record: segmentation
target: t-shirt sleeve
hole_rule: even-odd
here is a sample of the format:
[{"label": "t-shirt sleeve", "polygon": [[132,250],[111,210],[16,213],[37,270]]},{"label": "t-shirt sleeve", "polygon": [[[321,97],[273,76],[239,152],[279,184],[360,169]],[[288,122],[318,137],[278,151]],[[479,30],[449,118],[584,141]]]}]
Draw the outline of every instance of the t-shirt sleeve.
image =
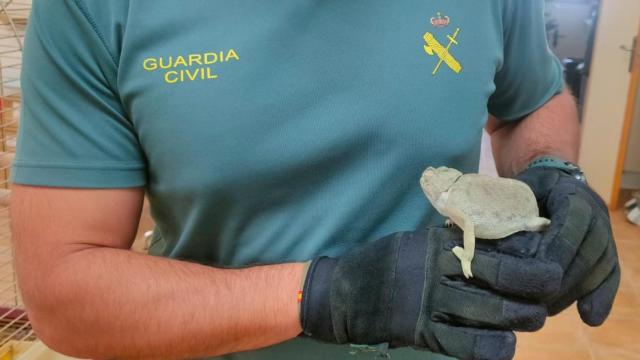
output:
[{"label": "t-shirt sleeve", "polygon": [[126,115],[117,91],[117,77],[118,59],[110,49],[104,35],[97,29],[91,16],[80,0],[51,1],[47,0],[35,0],[25,41],[21,82],[23,101],[16,155],[12,173],[13,183],[40,186],[94,188],[119,188],[144,186],[146,182],[146,170],[145,159],[131,121]]},{"label": "t-shirt sleeve", "polygon": [[547,42],[544,17],[544,0],[504,0],[503,17],[503,62],[494,79],[496,90],[489,100],[488,107],[491,114],[502,120],[509,121],[518,120],[540,108],[554,96],[560,93],[564,86],[562,65],[558,58],[551,52]]}]

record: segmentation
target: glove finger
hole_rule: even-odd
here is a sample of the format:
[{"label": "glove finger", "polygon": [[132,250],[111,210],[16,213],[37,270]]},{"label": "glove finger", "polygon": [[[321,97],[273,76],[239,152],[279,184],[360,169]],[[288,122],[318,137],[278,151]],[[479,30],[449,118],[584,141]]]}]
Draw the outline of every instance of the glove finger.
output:
[{"label": "glove finger", "polygon": [[620,282],[620,277],[621,275],[619,266],[617,264],[607,279],[594,291],[582,298],[578,300],[578,311],[584,323],[591,326],[599,326],[606,320],[611,310]]},{"label": "glove finger", "polygon": [[581,294],[586,294],[590,293],[600,286],[603,282],[607,280],[609,276],[616,267],[618,267],[618,257],[615,243],[612,241],[608,244],[607,249],[595,265],[590,270],[590,275],[580,284]]},{"label": "glove finger", "polygon": [[574,261],[580,261],[585,268],[590,272],[594,265],[601,261],[602,255],[608,251],[612,253],[611,256],[616,256],[615,245],[611,231],[609,220],[604,218],[598,217],[592,224],[578,252]]},{"label": "glove finger", "polygon": [[[533,300],[548,298],[559,290],[563,275],[562,267],[554,263],[532,258],[519,258],[494,252],[490,254],[477,249],[471,266],[474,277],[470,281],[480,284],[484,288],[489,288],[497,292]],[[440,256],[439,267],[443,275],[450,277],[458,277],[462,278],[463,274],[460,260],[451,252],[447,251]]]},{"label": "glove finger", "polygon": [[611,270],[613,266],[617,261],[617,257],[615,249],[615,245],[610,232],[609,224],[602,217],[593,222],[590,230],[586,236],[583,242],[565,274],[562,283],[562,289],[571,289],[580,284],[583,284],[585,278],[594,274],[601,276],[600,281],[586,291],[592,291],[604,278]]},{"label": "glove finger", "polygon": [[[562,288],[568,290],[558,298],[553,300],[548,309],[550,314],[554,315],[569,307],[573,302],[598,288],[609,276],[612,272],[614,268],[618,266],[616,247],[614,242],[610,242],[606,252],[600,258],[596,264],[588,268],[588,276],[580,278],[581,282],[573,285],[565,284]],[[568,274],[564,279],[573,278],[577,278],[572,274]]]},{"label": "glove finger", "polygon": [[547,314],[546,308],[540,305],[516,301],[473,286],[460,281],[443,280],[437,288],[432,301],[433,319],[453,323],[477,327],[487,327],[492,329],[526,331],[534,331],[540,329],[544,324]]},{"label": "glove finger", "polygon": [[559,264],[564,269],[569,268],[577,253],[591,225],[592,215],[592,210],[588,203],[580,197],[569,195],[570,196],[554,197],[553,201],[547,201],[547,209],[551,215],[551,224],[548,230],[544,233],[540,251],[540,257]]},{"label": "glove finger", "polygon": [[432,339],[423,339],[431,350],[462,360],[511,360],[515,353],[516,337],[514,333],[510,331],[502,331],[450,326],[446,324],[435,322],[430,322],[430,327],[432,330]]}]

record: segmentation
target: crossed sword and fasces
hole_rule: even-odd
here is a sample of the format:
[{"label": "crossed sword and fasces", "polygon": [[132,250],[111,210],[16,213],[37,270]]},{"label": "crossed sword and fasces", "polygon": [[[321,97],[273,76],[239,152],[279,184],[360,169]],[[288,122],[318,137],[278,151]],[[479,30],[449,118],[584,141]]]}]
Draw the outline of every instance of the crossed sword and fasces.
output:
[{"label": "crossed sword and fasces", "polygon": [[461,65],[449,52],[450,47],[454,44],[458,44],[456,39],[460,31],[458,27],[453,35],[449,35],[446,37],[450,40],[446,48],[429,32],[425,33],[423,37],[427,45],[424,45],[424,51],[431,56],[436,55],[441,58],[433,72],[432,75],[436,75],[443,62],[447,64],[455,73],[460,73],[462,69]]}]

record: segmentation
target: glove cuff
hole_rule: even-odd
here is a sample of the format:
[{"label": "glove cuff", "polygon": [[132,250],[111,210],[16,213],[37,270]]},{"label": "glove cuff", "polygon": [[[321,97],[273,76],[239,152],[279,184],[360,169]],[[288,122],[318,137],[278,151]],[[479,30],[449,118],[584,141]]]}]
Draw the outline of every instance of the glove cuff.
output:
[{"label": "glove cuff", "polygon": [[427,258],[428,246],[442,246],[437,239],[432,240],[430,245],[428,240],[430,232],[422,232],[407,232],[398,237],[397,258],[396,273],[403,275],[394,277],[394,291],[391,306],[393,310],[393,315],[390,320],[390,332],[393,337],[391,343],[391,347],[411,346],[415,344],[416,336],[416,325],[423,309],[424,297],[429,295],[425,293],[427,282],[427,274],[426,267],[428,261],[435,261],[435,259]]},{"label": "glove cuff", "polygon": [[330,301],[330,293],[333,273],[337,263],[337,259],[326,257],[319,257],[312,261],[309,267],[305,281],[303,292],[300,317],[303,334],[318,340],[336,343],[337,340],[333,330]]}]

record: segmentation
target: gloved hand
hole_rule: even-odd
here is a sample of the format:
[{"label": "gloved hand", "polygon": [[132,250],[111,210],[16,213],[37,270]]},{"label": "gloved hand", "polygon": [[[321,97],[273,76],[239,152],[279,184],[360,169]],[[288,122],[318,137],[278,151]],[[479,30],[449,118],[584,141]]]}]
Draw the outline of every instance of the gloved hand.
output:
[{"label": "gloved hand", "polygon": [[464,280],[460,264],[451,249],[462,242],[462,234],[458,229],[432,228],[425,231],[396,233],[354,250],[337,259],[325,257],[316,258],[311,264],[304,284],[301,312],[301,322],[305,335],[325,342],[375,345],[388,342],[391,348],[409,346],[465,359],[512,359],[515,349],[515,336],[512,330],[533,331],[542,327],[547,315],[545,307],[535,302],[537,298],[557,292],[561,277],[561,270],[557,265],[534,259],[522,259],[479,246],[473,261],[474,284]]},{"label": "gloved hand", "polygon": [[[538,243],[535,258],[553,262],[561,266],[564,271],[560,291],[545,302],[551,315],[555,315],[569,306],[577,299],[579,312],[583,321],[588,325],[595,326],[602,324],[610,312],[620,281],[620,269],[616,248],[611,229],[607,207],[600,197],[586,184],[563,170],[547,167],[534,167],[523,172],[517,178],[530,186],[539,202],[542,215],[551,219],[551,225],[545,232]],[[524,236],[535,236],[529,233]],[[530,246],[536,242],[528,242]]]}]

